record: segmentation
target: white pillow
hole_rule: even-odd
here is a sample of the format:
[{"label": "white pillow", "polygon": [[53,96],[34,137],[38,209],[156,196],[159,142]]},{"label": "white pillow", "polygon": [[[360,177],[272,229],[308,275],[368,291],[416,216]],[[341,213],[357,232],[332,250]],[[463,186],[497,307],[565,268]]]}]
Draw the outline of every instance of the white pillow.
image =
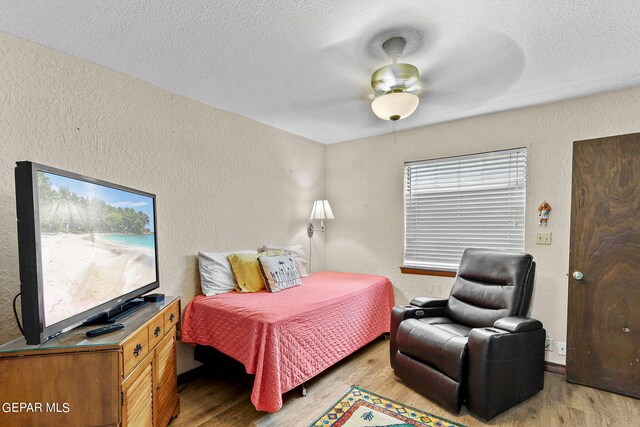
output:
[{"label": "white pillow", "polygon": [[258,257],[261,271],[265,280],[266,289],[270,292],[278,292],[284,289],[300,285],[302,283],[301,278],[293,263],[292,254],[277,256],[262,256]]},{"label": "white pillow", "polygon": [[199,268],[200,272],[202,293],[206,296],[217,295],[235,290],[235,281],[231,267],[227,257],[232,254],[236,253],[249,254],[257,254],[258,252],[254,250],[242,250],[235,251],[211,253],[199,252]]},{"label": "white pillow", "polygon": [[270,245],[265,245],[262,247],[262,251],[273,250],[282,250],[292,255],[293,262],[297,270],[301,277],[306,277],[310,275],[307,271],[307,268],[309,261],[304,252],[302,245],[286,245],[282,246]]}]

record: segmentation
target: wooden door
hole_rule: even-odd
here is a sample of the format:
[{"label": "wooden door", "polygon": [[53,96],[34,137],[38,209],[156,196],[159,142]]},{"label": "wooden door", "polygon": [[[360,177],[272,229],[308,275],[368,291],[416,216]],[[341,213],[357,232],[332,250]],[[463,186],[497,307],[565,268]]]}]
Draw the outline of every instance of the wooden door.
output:
[{"label": "wooden door", "polygon": [[143,360],[124,381],[122,387],[123,392],[122,401],[122,425],[132,427],[154,427],[153,383],[154,381],[153,375],[154,361],[153,352]]},{"label": "wooden door", "polygon": [[178,414],[179,406],[179,399],[177,389],[176,354],[176,329],[174,326],[157,346],[155,352],[155,373],[156,377],[155,381],[156,387],[154,399],[157,406],[157,421],[156,426],[163,427],[170,423],[172,418]]},{"label": "wooden door", "polygon": [[[573,149],[573,166],[568,321],[567,376],[568,381],[640,398],[640,133],[575,142]],[[582,280],[577,272],[584,274]]]}]

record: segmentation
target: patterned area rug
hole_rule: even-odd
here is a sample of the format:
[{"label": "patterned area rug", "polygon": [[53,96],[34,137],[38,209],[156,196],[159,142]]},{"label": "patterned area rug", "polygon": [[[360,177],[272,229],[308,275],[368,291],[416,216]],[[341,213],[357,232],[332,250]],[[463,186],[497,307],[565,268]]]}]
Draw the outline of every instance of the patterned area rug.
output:
[{"label": "patterned area rug", "polygon": [[458,427],[462,425],[434,415],[399,403],[353,385],[351,390],[346,394],[318,419],[309,425],[309,427],[409,427],[414,426],[423,427]]}]

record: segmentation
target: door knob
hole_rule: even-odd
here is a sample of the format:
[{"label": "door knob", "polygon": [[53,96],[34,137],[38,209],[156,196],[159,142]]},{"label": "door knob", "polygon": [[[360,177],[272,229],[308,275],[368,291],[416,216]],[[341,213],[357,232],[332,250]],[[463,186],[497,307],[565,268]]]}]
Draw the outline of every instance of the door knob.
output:
[{"label": "door knob", "polygon": [[579,271],[575,271],[572,275],[572,277],[576,280],[580,281],[584,278],[584,274],[583,273]]}]

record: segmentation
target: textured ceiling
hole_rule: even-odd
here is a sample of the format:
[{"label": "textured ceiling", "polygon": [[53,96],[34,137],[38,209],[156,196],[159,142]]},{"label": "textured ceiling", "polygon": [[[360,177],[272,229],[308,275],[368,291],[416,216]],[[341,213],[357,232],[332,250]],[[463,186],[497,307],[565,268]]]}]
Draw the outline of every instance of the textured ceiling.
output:
[{"label": "textured ceiling", "polygon": [[640,85],[640,4],[634,0],[592,0],[558,1],[492,0],[350,1],[326,0],[214,1],[70,0],[65,2],[0,0],[0,29],[209,104],[323,143],[333,143],[392,131],[392,124],[377,119],[370,110],[370,74],[378,67],[389,63],[379,47],[387,37],[399,35],[409,40],[403,61],[417,65],[422,75],[421,103],[414,115],[398,123],[401,130],[464,117]]}]

